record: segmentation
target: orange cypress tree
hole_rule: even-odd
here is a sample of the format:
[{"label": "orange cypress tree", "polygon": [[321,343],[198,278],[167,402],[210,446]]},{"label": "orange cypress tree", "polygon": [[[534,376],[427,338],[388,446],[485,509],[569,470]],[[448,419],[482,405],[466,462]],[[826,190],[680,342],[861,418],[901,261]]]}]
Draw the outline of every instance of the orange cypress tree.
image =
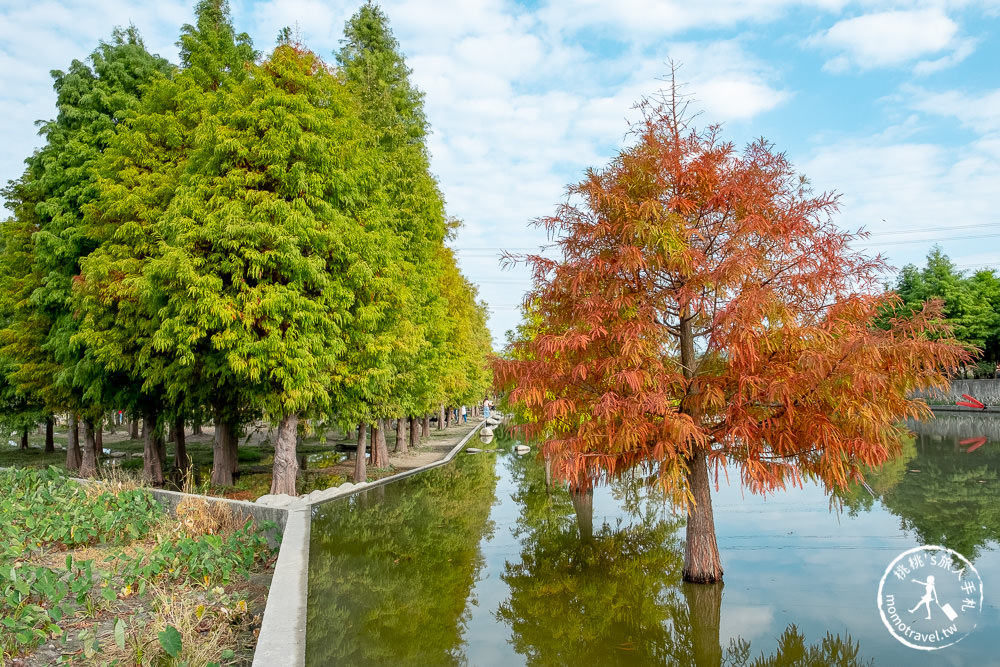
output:
[{"label": "orange cypress tree", "polygon": [[761,494],[816,478],[829,488],[841,487],[898,453],[904,431],[898,420],[929,415],[927,404],[909,397],[913,390],[945,386],[948,371],[970,355],[941,325],[937,303],[882,330],[872,322],[894,297],[878,288],[885,261],[850,249],[860,235],[841,231],[830,220],[838,205],[835,194],[814,194],[785,157],[762,139],[748,145],[741,154],[720,138],[719,128],[693,129],[675,87],[662,99],[639,102],[642,118],[632,129],[635,141],[602,170],[590,170],[552,217],[538,219],[561,252],[561,259],[507,255],[508,262],[526,262],[533,270],[534,286],[524,301],[532,322],[495,363],[495,377],[526,420],[526,434],[539,439],[554,471],[578,490],[638,467],[688,510],[683,578],[697,583],[722,580],[711,502],[711,477],[733,469],[748,490]]}]

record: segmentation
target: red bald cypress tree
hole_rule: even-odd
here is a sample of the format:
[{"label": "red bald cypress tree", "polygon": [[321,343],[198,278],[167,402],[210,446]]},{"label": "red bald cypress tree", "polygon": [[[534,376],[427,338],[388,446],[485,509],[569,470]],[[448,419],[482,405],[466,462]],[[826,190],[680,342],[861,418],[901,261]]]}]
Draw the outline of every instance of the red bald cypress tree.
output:
[{"label": "red bald cypress tree", "polygon": [[837,196],[813,193],[785,156],[761,139],[739,152],[713,127],[701,131],[690,126],[675,89],[662,100],[639,103],[643,118],[633,128],[635,141],[603,169],[589,171],[554,215],[538,220],[561,251],[562,258],[508,257],[532,267],[535,285],[524,301],[532,321],[495,364],[495,376],[523,417],[528,435],[539,438],[555,472],[577,489],[639,467],[688,510],[684,579],[712,583],[723,578],[711,504],[711,482],[727,466],[752,493],[766,493],[809,478],[839,488],[899,452],[902,417],[928,415],[926,404],[908,397],[913,390],[946,385],[948,372],[969,353],[945,331],[941,331],[935,305],[880,330],[872,322],[892,297],[878,287],[884,262],[851,249],[858,236],[839,230],[832,222]]}]

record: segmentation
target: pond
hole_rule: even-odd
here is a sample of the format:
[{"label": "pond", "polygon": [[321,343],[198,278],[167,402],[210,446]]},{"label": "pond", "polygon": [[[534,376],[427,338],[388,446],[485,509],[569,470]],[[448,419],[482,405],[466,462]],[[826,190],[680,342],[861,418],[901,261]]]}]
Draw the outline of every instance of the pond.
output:
[{"label": "pond", "polygon": [[[495,439],[496,453],[463,454],[452,464],[314,508],[311,534],[307,638],[307,665],[780,665],[799,652],[807,664],[1000,665],[996,638],[1000,629],[1000,438],[1000,419],[944,416],[922,425],[901,456],[835,503],[813,484],[762,499],[723,484],[714,495],[716,526],[725,573],[725,586],[681,585],[683,527],[672,511],[635,479],[596,489],[591,503],[546,484],[544,468],[532,454],[517,456],[510,443]],[[924,544],[948,547],[971,560],[982,580],[986,600],[974,630],[956,644],[940,650],[916,650],[896,641],[882,622],[877,603],[879,583],[890,563],[904,551]],[[923,590],[915,586],[914,604]]]}]

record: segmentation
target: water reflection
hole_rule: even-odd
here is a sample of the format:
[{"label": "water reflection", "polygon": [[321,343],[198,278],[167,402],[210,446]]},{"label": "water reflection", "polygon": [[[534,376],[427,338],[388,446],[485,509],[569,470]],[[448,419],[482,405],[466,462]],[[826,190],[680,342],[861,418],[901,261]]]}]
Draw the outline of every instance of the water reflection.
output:
[{"label": "water reflection", "polygon": [[767,641],[730,632],[733,613],[748,608],[740,596],[744,584],[755,577],[743,575],[739,589],[681,584],[682,553],[678,520],[641,478],[625,479],[611,487],[576,493],[547,479],[546,467],[533,456],[513,456],[510,441],[498,440],[503,452],[460,457],[454,464],[318,508],[314,513],[310,557],[307,645],[307,665],[697,665],[702,666],[869,665],[859,644],[844,633],[803,631],[794,623],[767,622]]},{"label": "water reflection", "polygon": [[846,496],[846,504],[854,512],[870,510],[875,500],[900,520],[901,529],[917,534],[921,543],[948,547],[975,561],[985,545],[997,545],[1000,535],[1000,419],[981,416],[941,416],[931,421],[908,423],[917,436],[904,447],[903,456],[867,476],[868,489],[855,488]]},{"label": "water reflection", "polygon": [[467,596],[483,562],[477,545],[493,531],[489,518],[495,484],[493,455],[464,456],[460,465],[445,466],[430,473],[409,477],[402,483],[376,487],[345,500],[321,505],[314,510],[311,530],[306,655],[308,665],[467,665],[461,649]]}]

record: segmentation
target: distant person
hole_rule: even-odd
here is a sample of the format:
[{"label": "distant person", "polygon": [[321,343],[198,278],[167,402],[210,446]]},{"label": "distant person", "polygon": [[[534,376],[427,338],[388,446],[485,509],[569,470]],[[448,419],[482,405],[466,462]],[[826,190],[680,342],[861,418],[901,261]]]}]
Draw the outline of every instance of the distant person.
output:
[{"label": "distant person", "polygon": [[461,416],[462,420],[462,424],[467,423],[467,409],[465,405],[462,405],[460,409]]},{"label": "distant person", "polygon": [[491,401],[486,397],[483,402],[483,415],[484,419],[489,419],[490,415]]}]

